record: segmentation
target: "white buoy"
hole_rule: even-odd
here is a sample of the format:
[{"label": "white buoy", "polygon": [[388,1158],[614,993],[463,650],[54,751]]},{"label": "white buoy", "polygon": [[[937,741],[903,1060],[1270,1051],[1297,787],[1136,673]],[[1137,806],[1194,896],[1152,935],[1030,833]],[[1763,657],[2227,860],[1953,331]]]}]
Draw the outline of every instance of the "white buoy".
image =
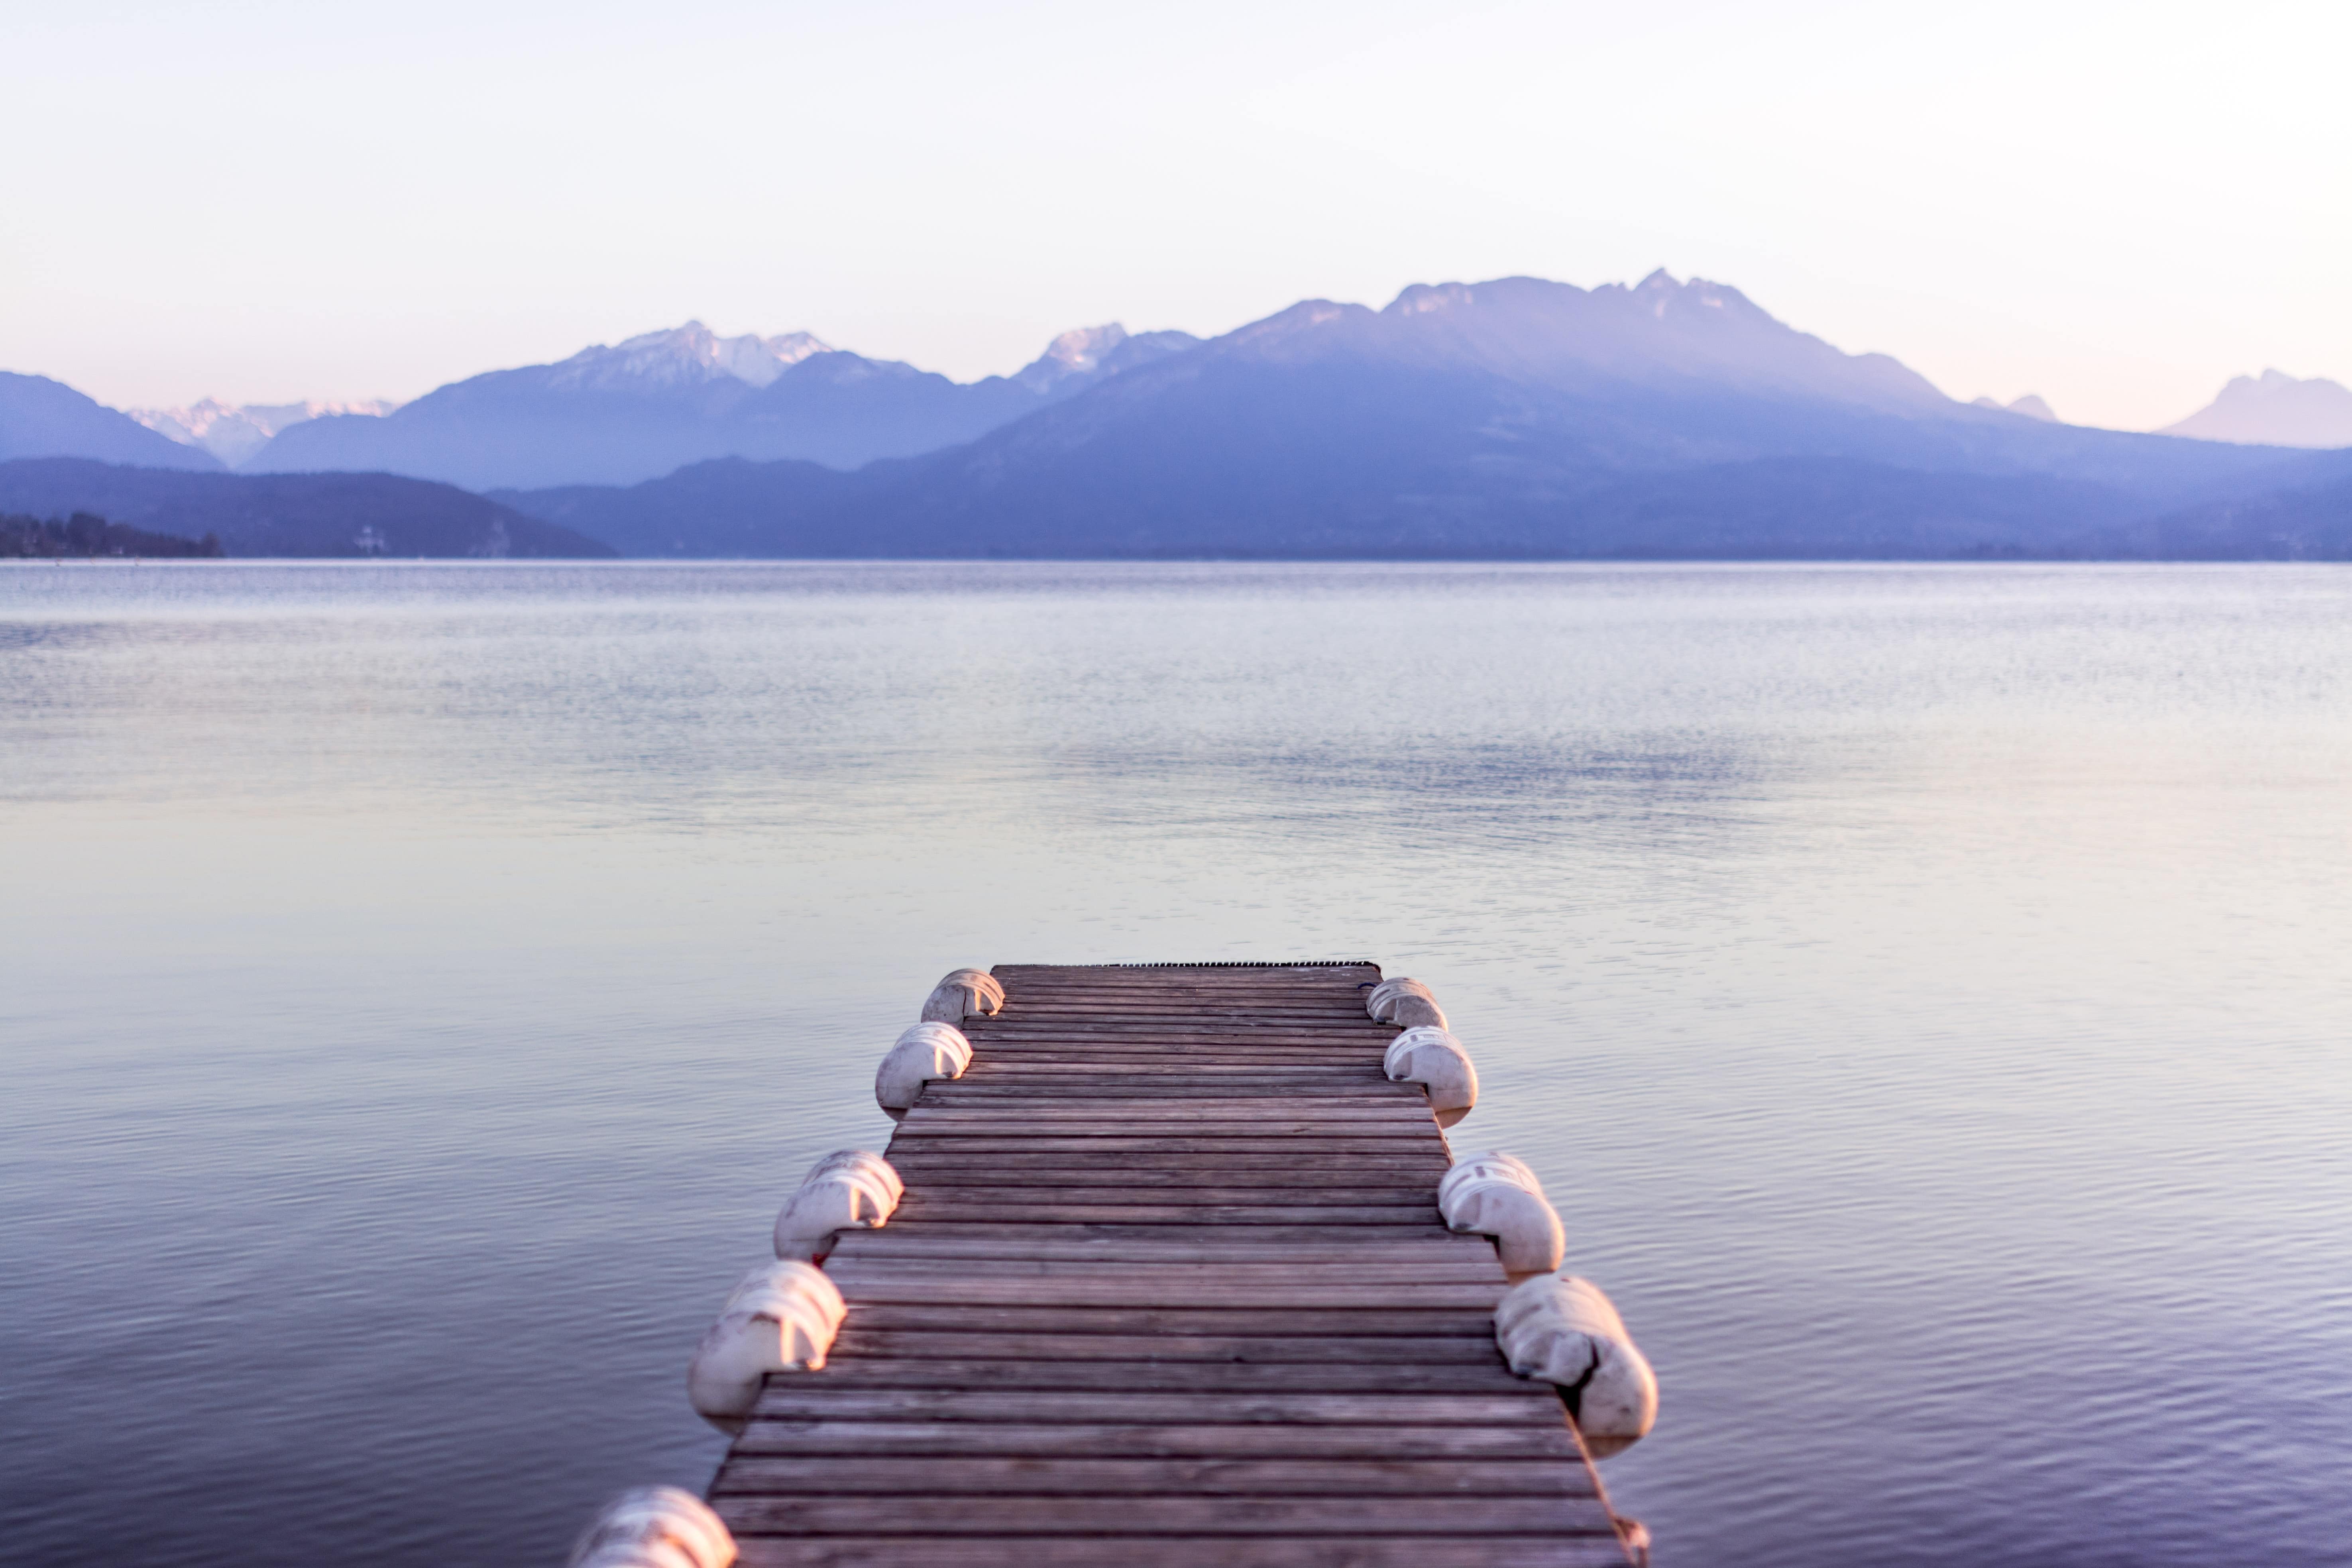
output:
[{"label": "white buoy", "polygon": [[1559,1268],[1564,1256],[1565,1232],[1556,1211],[1544,1195],[1538,1180],[1528,1165],[1507,1154],[1490,1152],[1455,1164],[1439,1183],[1438,1202],[1443,1217],[1453,1231],[1493,1237],[1505,1271],[1515,1282],[1530,1275],[1549,1273]]},{"label": "white buoy", "polygon": [[852,1228],[874,1228],[885,1225],[903,1195],[905,1186],[893,1167],[883,1157],[864,1150],[838,1151],[817,1162],[780,1212],[772,1236],[777,1258],[815,1262],[830,1252],[838,1231]]},{"label": "white buoy", "polygon": [[701,1500],[676,1487],[660,1486],[631,1489],[610,1502],[578,1541],[570,1559],[571,1568],[732,1568],[739,1549],[725,1524]]},{"label": "white buoy", "polygon": [[1002,985],[993,976],[980,969],[963,968],[950,973],[935,987],[925,1003],[920,1015],[921,1020],[959,1024],[969,1016],[992,1016],[1002,1010],[1005,1000]]},{"label": "white buoy", "polygon": [[1418,980],[1403,977],[1384,980],[1373,989],[1367,999],[1367,1013],[1377,1021],[1409,1026],[1433,1026],[1441,1029],[1447,1026],[1447,1019],[1428,987]]},{"label": "white buoy", "polygon": [[1513,1373],[1555,1384],[1561,1389],[1590,1451],[1598,1458],[1620,1452],[1651,1431],[1658,1406],[1656,1377],[1604,1292],[1590,1280],[1571,1276],[1546,1275],[1525,1280],[1506,1293],[1496,1310],[1496,1339]]},{"label": "white buoy", "polygon": [[1429,1102],[1440,1127],[1450,1127],[1463,1119],[1476,1103],[1477,1081],[1475,1068],[1460,1042],[1441,1026],[1423,1026],[1407,1029],[1391,1041],[1384,1056],[1384,1070],[1390,1080],[1420,1082],[1427,1088]]},{"label": "white buoy", "polygon": [[877,1069],[876,1089],[877,1102],[896,1120],[914,1105],[927,1081],[959,1079],[970,1065],[972,1049],[961,1031],[947,1022],[927,1021],[910,1026],[899,1036]]},{"label": "white buoy", "polygon": [[845,1313],[845,1305],[835,1285],[816,1267],[797,1260],[781,1260],[751,1271],[730,1294],[716,1322],[693,1352],[688,1373],[689,1398],[696,1411],[718,1428],[734,1435],[741,1430],[767,1374],[784,1371],[821,1369]]}]

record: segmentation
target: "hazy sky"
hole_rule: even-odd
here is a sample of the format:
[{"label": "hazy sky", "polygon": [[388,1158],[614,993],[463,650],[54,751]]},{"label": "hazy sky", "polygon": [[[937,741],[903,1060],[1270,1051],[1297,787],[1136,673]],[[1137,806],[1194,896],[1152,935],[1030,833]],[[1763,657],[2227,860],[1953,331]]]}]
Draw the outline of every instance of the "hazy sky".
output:
[{"label": "hazy sky", "polygon": [[1108,320],[1215,333],[1310,295],[1383,304],[1403,284],[1528,273],[1592,285],[1666,268],[1734,283],[1780,317],[1848,349],[1892,352],[1959,397],[2038,391],[2075,421],[2144,427],[2185,416],[2231,375],[2266,367],[2352,381],[2352,6],[2338,4],[1610,5],[1188,0],[1187,5],[642,3],[0,3],[7,148],[0,159],[0,367],[52,374],[118,405],[415,395],[444,381],[698,317],[722,331],[812,330],[834,343],[971,377],[1024,363],[1055,330]]}]

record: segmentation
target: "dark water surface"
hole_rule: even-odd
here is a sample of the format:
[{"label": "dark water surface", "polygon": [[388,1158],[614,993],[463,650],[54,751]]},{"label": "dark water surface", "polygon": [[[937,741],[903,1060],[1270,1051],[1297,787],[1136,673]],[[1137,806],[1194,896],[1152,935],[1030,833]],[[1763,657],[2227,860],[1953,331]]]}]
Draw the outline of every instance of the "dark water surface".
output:
[{"label": "dark water surface", "polygon": [[1528,1158],[1564,1212],[1571,1264],[1612,1290],[1664,1381],[1657,1432],[1604,1470],[1621,1509],[1651,1521],[1664,1565],[2352,1563],[2352,572],[2332,567],[328,566],[221,564],[0,568],[0,1537],[10,1563],[248,1568],[552,1563],[599,1499],[626,1483],[704,1483],[721,1447],[685,1406],[684,1358],[811,1158],[887,1131],[869,1096],[874,1060],[945,968],[1001,961],[1365,957],[1433,982],[1478,1061],[1486,1098],[1454,1142]]}]

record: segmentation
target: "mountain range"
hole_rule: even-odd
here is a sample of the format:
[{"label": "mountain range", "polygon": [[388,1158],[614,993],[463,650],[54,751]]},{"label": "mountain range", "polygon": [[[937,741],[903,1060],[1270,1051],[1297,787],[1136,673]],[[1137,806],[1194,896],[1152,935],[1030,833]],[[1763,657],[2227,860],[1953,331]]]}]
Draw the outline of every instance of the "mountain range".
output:
[{"label": "mountain range", "polygon": [[1636,284],[1586,289],[1529,278],[1408,289],[1382,310],[1318,300],[1108,378],[959,447],[845,472],[805,462],[712,461],[632,487],[568,487],[498,492],[508,505],[610,542],[627,554],[820,556],[1649,557],[1916,558],[2133,552],[2158,520],[2205,503],[2266,494],[2315,478],[2310,454],[2061,426],[2026,413],[1961,405],[1885,355],[1849,354],[1776,320],[1732,287],[1659,272]]},{"label": "mountain range", "polygon": [[292,404],[230,405],[210,397],[176,409],[124,409],[130,418],[179,444],[203,448],[227,468],[235,468],[259,452],[276,435],[294,425],[326,416],[383,416],[401,405],[394,399],[378,399],[352,402],[305,401]]},{"label": "mountain range", "polygon": [[[43,377],[0,376],[0,458],[79,454],[121,464],[0,462],[0,505],[219,532],[231,552],[697,555],[1895,558],[2352,554],[2343,514],[2352,455],[2245,442],[2284,409],[2315,444],[2342,387],[2270,374],[2240,381],[2171,436],[2066,426],[2038,396],[1962,405],[1887,355],[1848,353],[1773,318],[1734,287],[1662,272],[1590,289],[1531,278],[1408,288],[1383,309],[1311,300],[1210,341],[1108,325],[1063,334],[1023,371],[968,384],[835,349],[808,333],[722,338],[698,323],[453,384],[384,415],[298,406],[144,411],[153,429]],[[193,441],[220,431],[245,442],[278,423],[235,477]],[[391,532],[404,505],[434,523]]]},{"label": "mountain range", "polygon": [[208,452],[173,440],[58,382],[42,376],[0,372],[0,461],[28,457],[69,456],[153,468],[217,471],[223,465]]},{"label": "mountain range", "polygon": [[833,349],[808,333],[721,338],[698,321],[585,351],[557,363],[488,373],[437,389],[384,416],[327,416],[285,428],[243,465],[247,472],[382,470],[481,489],[583,482],[629,484],[712,457],[795,458],[844,468],[958,444],[1132,367],[1193,347],[1197,340],[1172,331],[1131,335],[1117,323],[1064,333],[1023,371],[967,384],[905,364]]}]

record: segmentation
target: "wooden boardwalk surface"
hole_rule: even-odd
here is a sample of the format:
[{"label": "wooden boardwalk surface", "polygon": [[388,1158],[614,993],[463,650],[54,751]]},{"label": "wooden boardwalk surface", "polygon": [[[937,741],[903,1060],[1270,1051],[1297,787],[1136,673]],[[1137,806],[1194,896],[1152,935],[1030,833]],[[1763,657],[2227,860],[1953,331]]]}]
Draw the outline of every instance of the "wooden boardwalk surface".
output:
[{"label": "wooden boardwalk surface", "polygon": [[1490,1241],[1445,1230],[1433,1194],[1450,1156],[1420,1087],[1387,1081],[1381,1054],[1397,1031],[1365,1016],[1373,965],[997,968],[1007,1003],[998,1016],[964,1022],[975,1056],[963,1079],[929,1085],[887,1149],[908,1190],[886,1228],[845,1233],[825,1266],[850,1310],[823,1372],[773,1375],[713,1483],[709,1500],[739,1540],[743,1568],[813,1564],[954,1568],[1261,1564],[1286,1568],[1554,1568],[1628,1561],[1556,1390],[1510,1375],[1494,1344],[1492,1310],[1507,1284]]}]

